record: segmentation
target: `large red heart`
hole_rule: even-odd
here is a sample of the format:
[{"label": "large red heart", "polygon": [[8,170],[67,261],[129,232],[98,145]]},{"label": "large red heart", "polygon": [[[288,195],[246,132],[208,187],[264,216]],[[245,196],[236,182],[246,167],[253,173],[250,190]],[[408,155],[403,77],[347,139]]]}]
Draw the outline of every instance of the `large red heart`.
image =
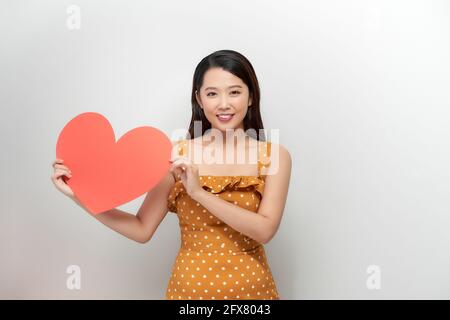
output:
[{"label": "large red heart", "polygon": [[165,134],[158,129],[146,126],[136,128],[126,133],[116,143],[114,131],[108,120],[99,113],[88,112],[79,115],[67,123],[59,135],[56,147],[56,157],[64,160],[64,164],[72,171],[72,178],[63,177],[66,182],[80,201],[91,213],[96,214],[109,210],[137,198],[151,189],[166,175],[169,169],[172,144]]}]

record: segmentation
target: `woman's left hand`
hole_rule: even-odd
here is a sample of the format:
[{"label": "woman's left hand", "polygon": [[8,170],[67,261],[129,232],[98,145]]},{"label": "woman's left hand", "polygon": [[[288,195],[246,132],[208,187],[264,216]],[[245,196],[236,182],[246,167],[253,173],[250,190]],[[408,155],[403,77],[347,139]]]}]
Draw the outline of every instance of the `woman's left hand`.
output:
[{"label": "woman's left hand", "polygon": [[199,180],[198,167],[187,158],[185,157],[180,157],[173,160],[172,165],[170,171],[174,173],[179,176],[185,188],[187,193],[194,199],[198,193],[204,191],[200,185]]}]

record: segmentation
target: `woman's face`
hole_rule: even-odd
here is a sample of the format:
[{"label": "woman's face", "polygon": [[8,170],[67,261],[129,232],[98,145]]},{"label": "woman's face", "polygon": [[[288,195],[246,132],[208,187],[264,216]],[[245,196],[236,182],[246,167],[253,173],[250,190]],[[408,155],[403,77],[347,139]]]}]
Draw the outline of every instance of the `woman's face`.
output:
[{"label": "woman's face", "polygon": [[197,101],[204,111],[205,116],[211,124],[211,127],[219,130],[225,132],[226,129],[244,129],[243,124],[243,120],[251,103],[249,96],[249,90],[246,84],[240,78],[221,68],[216,67],[210,69],[205,73],[202,86],[200,92],[196,92]]}]

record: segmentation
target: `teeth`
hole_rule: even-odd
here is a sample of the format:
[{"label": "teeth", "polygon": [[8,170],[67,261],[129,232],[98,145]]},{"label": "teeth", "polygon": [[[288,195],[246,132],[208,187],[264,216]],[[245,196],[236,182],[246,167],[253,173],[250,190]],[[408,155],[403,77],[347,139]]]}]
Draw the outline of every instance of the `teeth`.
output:
[{"label": "teeth", "polygon": [[218,114],[217,116],[221,119],[225,120],[229,119],[234,115],[230,114]]}]

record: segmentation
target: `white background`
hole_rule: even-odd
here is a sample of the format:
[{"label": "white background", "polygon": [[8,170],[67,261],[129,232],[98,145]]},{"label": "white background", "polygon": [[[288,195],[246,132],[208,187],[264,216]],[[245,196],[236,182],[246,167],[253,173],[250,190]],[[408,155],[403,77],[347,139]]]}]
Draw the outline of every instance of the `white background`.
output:
[{"label": "white background", "polygon": [[[90,1],[1,1],[0,13],[1,198],[0,267],[0,298],[39,299],[119,298],[163,299],[172,266],[180,244],[178,221],[174,214],[168,214],[152,240],[144,245],[129,240],[105,227],[56,190],[50,180],[57,136],[67,121],[85,111],[100,112],[108,118],[118,137],[134,127],[148,125],[159,128],[169,135],[177,129],[187,129],[190,118],[190,94],[194,69],[202,58],[216,50],[229,49],[241,52],[252,62],[261,85],[263,122],[267,129],[280,129],[281,143],[290,151],[293,161],[291,185],[282,223],[276,236],[266,246],[269,263],[282,299],[450,299],[450,168],[449,124],[450,112],[450,1]],[[66,286],[68,265],[80,265],[82,290],[69,290]],[[382,288],[371,291],[366,285],[369,265],[380,266]],[[66,10],[72,4],[81,8],[81,30],[70,30],[66,25],[69,15]],[[135,214],[144,196],[119,208]]]}]

